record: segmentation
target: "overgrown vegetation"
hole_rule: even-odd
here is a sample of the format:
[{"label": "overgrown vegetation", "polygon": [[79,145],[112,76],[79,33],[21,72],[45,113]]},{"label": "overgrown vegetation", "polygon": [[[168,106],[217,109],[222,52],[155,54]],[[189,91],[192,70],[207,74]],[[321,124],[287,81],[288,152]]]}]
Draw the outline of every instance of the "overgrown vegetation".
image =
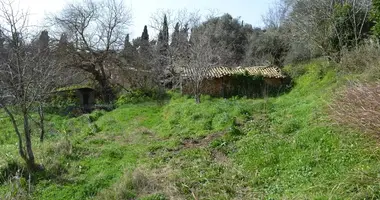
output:
[{"label": "overgrown vegetation", "polygon": [[[352,198],[356,199],[371,198],[379,198],[379,184],[377,167],[380,163],[380,152],[378,152],[377,143],[371,136],[335,125],[326,114],[334,92],[343,82],[331,65],[324,61],[317,61],[297,67],[304,69],[304,74],[296,79],[294,89],[281,97],[255,100],[242,98],[218,99],[202,96],[202,104],[196,104],[191,98],[170,92],[170,102],[160,106],[155,101],[134,103],[127,102],[111,112],[99,111],[71,119],[53,115],[48,115],[49,130],[46,141],[42,143],[36,142],[36,154],[46,168],[45,172],[33,175],[29,186],[27,173],[22,176],[27,188],[31,188],[30,196],[35,199],[84,199],[88,198],[103,199],[221,199],[304,198],[308,199],[323,198]],[[18,171],[23,172],[23,166],[19,159],[14,144],[14,135],[2,135],[1,155],[2,165],[2,177],[13,177]],[[6,178],[0,188],[1,196],[7,198],[16,197],[10,188],[19,187],[17,195],[28,194],[20,192],[23,187]],[[10,128],[10,124],[5,119],[1,130],[6,133]]]}]

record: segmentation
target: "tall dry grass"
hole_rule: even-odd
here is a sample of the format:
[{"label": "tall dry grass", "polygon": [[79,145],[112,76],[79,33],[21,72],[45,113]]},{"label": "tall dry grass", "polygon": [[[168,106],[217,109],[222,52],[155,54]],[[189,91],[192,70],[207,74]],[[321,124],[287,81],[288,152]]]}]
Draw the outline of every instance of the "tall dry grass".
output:
[{"label": "tall dry grass", "polygon": [[380,82],[375,82],[373,83],[353,83],[348,86],[342,91],[337,94],[335,99],[330,106],[331,115],[333,119],[337,122],[342,125],[348,126],[359,130],[365,133],[369,133],[380,137]]}]

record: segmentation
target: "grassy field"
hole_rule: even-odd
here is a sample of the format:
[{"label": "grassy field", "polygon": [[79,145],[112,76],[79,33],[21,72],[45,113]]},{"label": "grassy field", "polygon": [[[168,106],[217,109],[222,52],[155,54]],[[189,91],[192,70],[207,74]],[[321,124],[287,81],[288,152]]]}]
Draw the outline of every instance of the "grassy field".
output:
[{"label": "grassy field", "polygon": [[[0,199],[12,197],[38,199],[132,199],[158,200],[167,199],[380,199],[380,150],[376,140],[370,137],[333,124],[326,113],[333,94],[345,80],[326,65],[320,62],[315,62],[301,67],[306,73],[296,79],[293,91],[276,98],[260,99],[255,100],[242,98],[216,99],[203,96],[201,104],[196,105],[193,99],[173,93],[170,100],[162,105],[152,102],[122,105],[111,112],[97,111],[89,115],[73,118],[50,115],[48,120],[49,133],[44,144],[36,140],[34,147],[38,162],[43,163],[46,169],[44,173],[33,175],[28,185],[28,176],[15,180],[8,177],[16,174],[17,169],[22,169],[22,163],[17,154],[16,141],[7,118],[0,118],[0,170]],[[27,195],[30,186],[33,193]]]}]

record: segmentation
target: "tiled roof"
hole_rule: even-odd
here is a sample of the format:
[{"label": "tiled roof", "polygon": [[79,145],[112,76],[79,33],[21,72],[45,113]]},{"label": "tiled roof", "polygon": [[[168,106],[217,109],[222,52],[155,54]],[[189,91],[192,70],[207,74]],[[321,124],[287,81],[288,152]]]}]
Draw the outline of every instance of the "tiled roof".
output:
[{"label": "tiled roof", "polygon": [[[224,76],[230,76],[236,74],[241,74],[248,73],[248,75],[261,75],[267,78],[284,78],[286,77],[282,72],[280,68],[272,66],[255,66],[251,67],[238,67],[234,68],[224,67],[215,67],[208,70],[205,77],[210,78],[220,78]],[[182,75],[182,76],[187,77],[191,75],[192,70],[188,69],[184,69]]]}]

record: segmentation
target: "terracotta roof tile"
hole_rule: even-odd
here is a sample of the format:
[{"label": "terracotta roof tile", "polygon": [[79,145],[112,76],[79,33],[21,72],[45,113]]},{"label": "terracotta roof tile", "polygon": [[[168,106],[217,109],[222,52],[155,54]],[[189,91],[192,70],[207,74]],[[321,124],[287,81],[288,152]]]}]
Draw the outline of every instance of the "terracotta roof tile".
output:
[{"label": "terracotta roof tile", "polygon": [[[253,76],[262,74],[261,75],[268,78],[284,78],[286,77],[280,68],[272,66],[254,66],[252,67],[239,67],[235,68],[223,67],[216,67],[209,69],[206,75],[207,78],[220,78],[224,76],[230,76],[236,74],[243,74],[247,72],[248,74]],[[191,75],[192,70],[188,69],[184,69],[182,76],[186,77]]]}]

